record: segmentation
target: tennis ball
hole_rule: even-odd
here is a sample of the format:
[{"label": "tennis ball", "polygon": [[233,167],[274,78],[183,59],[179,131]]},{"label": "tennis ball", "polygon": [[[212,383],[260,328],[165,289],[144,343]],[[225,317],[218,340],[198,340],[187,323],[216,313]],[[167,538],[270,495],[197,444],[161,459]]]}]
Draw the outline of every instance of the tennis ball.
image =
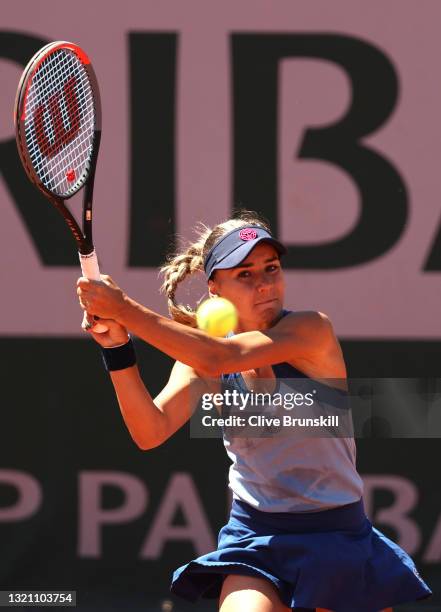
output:
[{"label": "tennis ball", "polygon": [[196,317],[198,328],[205,331],[208,335],[221,337],[234,330],[237,325],[238,319],[237,311],[234,305],[229,300],[219,297],[206,299],[198,308],[196,313]]}]

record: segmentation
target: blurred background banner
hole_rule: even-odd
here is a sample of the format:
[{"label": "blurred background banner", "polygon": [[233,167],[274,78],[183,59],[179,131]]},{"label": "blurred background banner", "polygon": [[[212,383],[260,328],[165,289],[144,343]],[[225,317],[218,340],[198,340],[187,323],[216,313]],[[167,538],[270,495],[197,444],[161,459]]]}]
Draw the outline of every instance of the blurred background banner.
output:
[{"label": "blurred background banner", "polygon": [[[0,35],[0,208],[2,315],[0,319],[3,403],[0,425],[0,590],[40,588],[76,589],[78,606],[141,608],[148,599],[152,610],[164,609],[171,570],[215,545],[217,532],[228,512],[227,461],[219,440],[191,440],[187,426],[158,450],[143,452],[136,448],[124,426],[97,348],[81,334],[75,283],[79,270],[74,244],[61,219],[27,179],[17,156],[12,121],[13,102],[20,74],[31,56],[48,41],[65,40],[80,44],[90,56],[100,84],[103,110],[103,135],[95,188],[95,242],[102,266],[133,298],[166,315],[165,299],[159,292],[158,268],[174,243],[193,238],[192,229],[199,220],[212,225],[227,217],[236,206],[263,212],[290,250],[285,260],[288,308],[321,310],[329,315],[342,342],[350,377],[440,378],[441,187],[439,177],[441,130],[439,73],[441,4],[436,0],[392,0],[383,4],[356,0],[188,1],[62,2],[37,0],[20,3],[2,0]],[[428,606],[441,611],[441,503],[438,440],[363,439],[358,441],[358,467],[365,480],[365,504],[376,525],[411,553],[435,594]],[[146,346],[139,345],[143,377],[152,395],[166,383],[172,361]],[[46,246],[47,235],[57,235],[57,243]],[[72,210],[80,211],[80,201],[72,199]],[[172,601],[176,610],[186,606]]]}]

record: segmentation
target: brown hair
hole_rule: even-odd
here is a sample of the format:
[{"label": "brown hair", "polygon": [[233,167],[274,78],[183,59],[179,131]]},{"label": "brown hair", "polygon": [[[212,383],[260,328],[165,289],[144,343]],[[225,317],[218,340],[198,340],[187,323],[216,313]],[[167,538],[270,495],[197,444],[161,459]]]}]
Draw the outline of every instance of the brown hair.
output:
[{"label": "brown hair", "polygon": [[178,285],[189,275],[199,272],[204,272],[204,260],[209,251],[223,235],[234,229],[249,225],[257,225],[271,232],[267,221],[256,212],[245,210],[240,210],[231,218],[211,228],[201,223],[196,230],[199,238],[182,250],[170,255],[160,271],[164,276],[164,281],[160,290],[167,295],[169,313],[174,320],[192,327],[196,327],[196,313],[190,306],[177,303],[175,297]]}]

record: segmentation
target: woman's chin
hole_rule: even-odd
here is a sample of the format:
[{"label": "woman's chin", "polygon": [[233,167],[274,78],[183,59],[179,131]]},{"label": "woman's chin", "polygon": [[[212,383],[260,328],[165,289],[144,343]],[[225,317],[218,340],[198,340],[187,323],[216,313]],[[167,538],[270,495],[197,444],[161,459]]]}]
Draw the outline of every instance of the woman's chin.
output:
[{"label": "woman's chin", "polygon": [[282,309],[280,302],[277,300],[273,300],[273,301],[257,306],[256,311],[259,310],[259,319],[264,323],[266,327],[269,327],[275,323],[280,317]]},{"label": "woman's chin", "polygon": [[254,305],[252,311],[246,315],[239,318],[239,324],[236,330],[237,333],[254,330],[260,330],[267,329],[274,325],[280,318],[282,310],[282,306],[278,300],[273,300],[267,303]]}]

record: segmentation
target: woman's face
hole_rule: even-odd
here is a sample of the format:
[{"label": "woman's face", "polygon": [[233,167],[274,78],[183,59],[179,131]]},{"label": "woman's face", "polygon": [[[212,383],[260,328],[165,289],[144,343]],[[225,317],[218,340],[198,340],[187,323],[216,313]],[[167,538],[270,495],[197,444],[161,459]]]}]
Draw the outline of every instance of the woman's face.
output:
[{"label": "woman's face", "polygon": [[250,253],[237,267],[224,270],[216,270],[213,279],[208,282],[210,293],[228,299],[236,306],[239,316],[238,332],[259,329],[268,329],[277,320],[283,307],[285,284],[278,253],[272,245],[262,242],[257,245]]}]

